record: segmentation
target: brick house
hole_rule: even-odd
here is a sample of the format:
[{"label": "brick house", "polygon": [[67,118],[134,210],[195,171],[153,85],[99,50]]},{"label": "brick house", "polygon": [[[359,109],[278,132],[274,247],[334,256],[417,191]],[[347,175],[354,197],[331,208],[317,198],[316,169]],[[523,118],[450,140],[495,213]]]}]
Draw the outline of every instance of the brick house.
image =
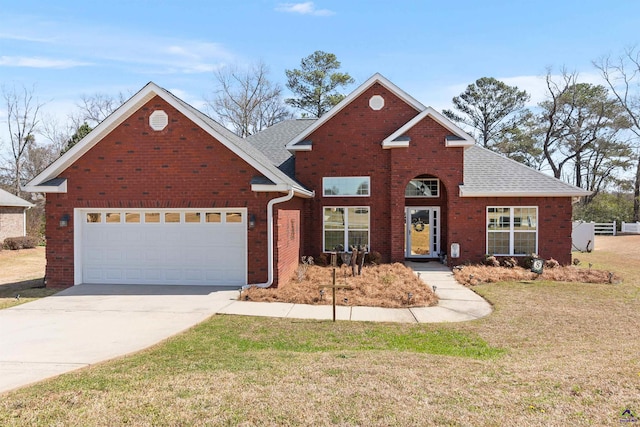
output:
[{"label": "brick house", "polygon": [[380,253],[384,262],[413,259],[446,261],[449,265],[478,261],[487,253],[518,257],[533,253],[567,264],[571,259],[571,199],[588,193],[477,146],[471,137],[435,110],[426,107],[377,73],[321,118],[284,121],[244,140],[159,86],[149,83],[63,156],[32,180],[24,189],[47,193],[47,286],[64,287],[82,283],[114,283],[272,286],[290,279],[301,255],[313,255],[363,244]]},{"label": "brick house", "polygon": [[9,237],[17,237],[26,236],[26,211],[35,205],[4,190],[0,189],[0,247],[5,239]]}]

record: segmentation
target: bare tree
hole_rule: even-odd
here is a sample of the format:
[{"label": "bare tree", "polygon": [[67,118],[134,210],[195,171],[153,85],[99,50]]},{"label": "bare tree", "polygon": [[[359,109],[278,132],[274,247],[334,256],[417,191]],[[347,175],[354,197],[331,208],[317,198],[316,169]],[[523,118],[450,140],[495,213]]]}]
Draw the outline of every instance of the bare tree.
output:
[{"label": "bare tree", "polygon": [[95,93],[92,95],[81,94],[81,101],[77,105],[79,112],[70,118],[74,126],[74,130],[71,135],[85,122],[89,124],[93,128],[105,119],[125,102],[127,97],[123,92],[119,92],[116,96],[104,93]]},{"label": "bare tree", "polygon": [[20,88],[3,86],[2,91],[7,111],[7,126],[9,137],[9,144],[12,157],[11,162],[13,171],[11,181],[11,186],[14,194],[20,196],[23,173],[22,169],[25,156],[29,147],[33,145],[35,141],[35,133],[37,130],[39,122],[39,113],[42,106],[34,97],[34,88],[29,89],[25,87]]},{"label": "bare tree", "polygon": [[217,119],[241,137],[245,137],[256,133],[263,129],[281,121],[292,117],[282,99],[282,88],[277,84],[270,82],[268,78],[269,68],[262,62],[258,62],[244,71],[235,66],[218,70],[214,75],[218,86],[213,98],[207,101],[208,105]]},{"label": "bare tree", "polygon": [[[636,144],[640,136],[640,50],[634,47],[625,50],[624,54],[614,60],[609,55],[593,62],[594,66],[599,70],[601,75],[620,104],[624,109],[631,123],[630,131],[636,136]],[[633,221],[640,222],[640,146],[636,145],[636,167],[634,183]]]}]

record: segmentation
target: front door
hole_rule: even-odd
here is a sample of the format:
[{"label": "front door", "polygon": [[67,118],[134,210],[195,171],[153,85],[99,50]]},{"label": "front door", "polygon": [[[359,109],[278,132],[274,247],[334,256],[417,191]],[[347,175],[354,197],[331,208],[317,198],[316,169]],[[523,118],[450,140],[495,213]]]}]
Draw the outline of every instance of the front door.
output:
[{"label": "front door", "polygon": [[406,249],[405,256],[408,258],[438,258],[440,251],[440,207],[406,207],[405,217],[406,243]]}]

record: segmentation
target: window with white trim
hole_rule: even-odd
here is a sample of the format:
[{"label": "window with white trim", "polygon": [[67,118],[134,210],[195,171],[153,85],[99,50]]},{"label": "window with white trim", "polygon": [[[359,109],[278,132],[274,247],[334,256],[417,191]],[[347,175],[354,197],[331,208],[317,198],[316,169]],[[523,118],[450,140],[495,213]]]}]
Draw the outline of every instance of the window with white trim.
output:
[{"label": "window with white trim", "polygon": [[411,180],[407,186],[405,190],[405,197],[420,197],[424,198],[435,197],[439,197],[439,179],[435,178],[417,178]]},{"label": "window with white trim", "polygon": [[325,252],[329,252],[337,250],[349,250],[349,246],[360,246],[369,245],[370,213],[369,207],[325,207],[323,211],[323,247]]},{"label": "window with white trim", "polygon": [[354,177],[323,177],[323,195],[326,197],[366,197],[370,195],[370,177],[366,176],[358,176]]},{"label": "window with white trim", "polygon": [[537,253],[537,207],[487,207],[487,253],[493,255],[500,255],[504,256],[513,255],[525,255]]}]

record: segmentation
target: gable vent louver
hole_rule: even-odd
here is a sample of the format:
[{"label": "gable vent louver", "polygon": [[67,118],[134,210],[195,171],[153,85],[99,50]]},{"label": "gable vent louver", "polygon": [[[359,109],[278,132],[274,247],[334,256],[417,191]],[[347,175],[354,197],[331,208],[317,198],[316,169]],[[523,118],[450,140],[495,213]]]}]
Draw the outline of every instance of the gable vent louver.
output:
[{"label": "gable vent louver", "polygon": [[160,131],[166,128],[168,124],[168,116],[166,112],[162,110],[156,110],[150,115],[149,120],[149,124],[152,129],[156,131]]}]

